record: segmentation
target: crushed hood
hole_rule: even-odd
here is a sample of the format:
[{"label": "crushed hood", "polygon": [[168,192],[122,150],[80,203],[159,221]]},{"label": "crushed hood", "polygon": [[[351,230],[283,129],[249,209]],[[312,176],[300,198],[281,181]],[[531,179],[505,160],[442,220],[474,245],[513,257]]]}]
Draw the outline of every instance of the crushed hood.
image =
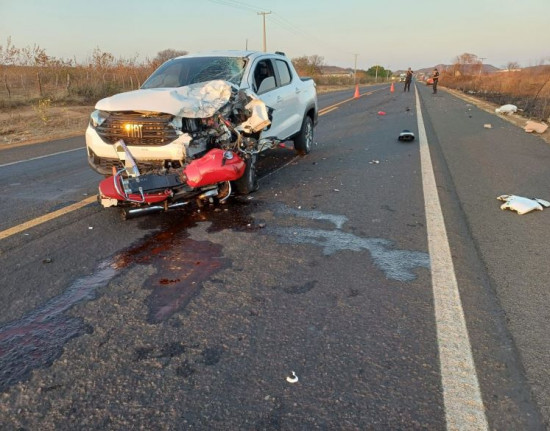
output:
[{"label": "crushed hood", "polygon": [[233,86],[228,82],[221,80],[215,80],[177,88],[142,89],[118,94],[98,101],[95,108],[104,111],[139,111],[160,112],[188,118],[207,118],[212,116],[230,100]]}]

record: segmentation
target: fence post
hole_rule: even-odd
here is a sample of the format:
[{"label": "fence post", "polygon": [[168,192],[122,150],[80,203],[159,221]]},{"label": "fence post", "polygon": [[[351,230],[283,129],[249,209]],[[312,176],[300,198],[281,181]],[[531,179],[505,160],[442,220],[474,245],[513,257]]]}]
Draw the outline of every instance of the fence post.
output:
[{"label": "fence post", "polygon": [[11,93],[7,80],[7,76],[8,75],[4,74],[4,84],[6,89],[8,93],[8,98],[12,99],[11,98]]},{"label": "fence post", "polygon": [[37,79],[39,90],[39,94],[41,98],[43,95],[42,83],[41,81],[40,72],[37,72]]}]

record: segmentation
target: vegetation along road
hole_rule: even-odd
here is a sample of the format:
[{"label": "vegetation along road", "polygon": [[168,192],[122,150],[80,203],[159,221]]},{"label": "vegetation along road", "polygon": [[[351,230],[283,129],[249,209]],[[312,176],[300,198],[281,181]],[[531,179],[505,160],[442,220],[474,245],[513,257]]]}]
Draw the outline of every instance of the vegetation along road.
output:
[{"label": "vegetation along road", "polygon": [[[205,429],[546,429],[550,421],[550,334],[548,330],[550,210],[522,215],[500,209],[499,195],[510,194],[548,199],[550,147],[545,141],[443,90],[434,96],[424,84],[404,94],[400,83],[393,94],[386,84],[363,88],[358,99],[348,91],[320,95],[321,114],[312,153],[298,158],[289,147],[269,151],[260,161],[260,189],[248,197],[237,197],[218,207],[189,208],[122,221],[116,209],[104,210],[94,200],[99,178],[87,165],[82,137],[0,150],[0,189],[4,202],[0,209],[0,429],[52,430]],[[412,143],[397,140],[403,128],[416,133]]]}]

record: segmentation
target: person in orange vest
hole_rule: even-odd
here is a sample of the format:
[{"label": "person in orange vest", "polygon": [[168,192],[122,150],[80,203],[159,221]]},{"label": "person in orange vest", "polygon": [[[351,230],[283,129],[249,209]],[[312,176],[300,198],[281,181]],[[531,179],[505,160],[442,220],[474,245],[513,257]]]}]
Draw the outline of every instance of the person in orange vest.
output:
[{"label": "person in orange vest", "polygon": [[413,74],[413,72],[410,67],[409,67],[406,73],[404,88],[404,91],[406,91],[410,92],[410,85],[412,80]]}]

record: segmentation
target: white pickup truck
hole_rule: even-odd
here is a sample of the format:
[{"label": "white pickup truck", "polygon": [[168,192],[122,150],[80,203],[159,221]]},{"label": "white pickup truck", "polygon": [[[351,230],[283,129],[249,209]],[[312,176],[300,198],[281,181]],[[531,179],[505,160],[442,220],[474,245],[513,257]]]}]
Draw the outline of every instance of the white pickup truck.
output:
[{"label": "white pickup truck", "polygon": [[[315,84],[312,79],[299,77],[291,62],[284,54],[243,51],[213,51],[182,56],[170,60],[161,65],[138,90],[122,93],[100,100],[96,105],[86,132],[87,155],[90,166],[102,175],[128,177],[155,174],[179,173],[184,181],[187,173],[182,170],[214,149],[233,152],[246,163],[245,174],[230,183],[241,193],[249,193],[257,188],[255,164],[258,153],[286,140],[293,140],[296,153],[305,154],[311,150],[314,126],[318,123],[318,108]],[[127,193],[114,196],[101,196],[104,206],[122,206],[125,202],[132,202]],[[120,192],[123,184],[116,179],[115,188]],[[200,187],[187,186],[197,192]],[[211,186],[201,181],[199,186]]]}]

